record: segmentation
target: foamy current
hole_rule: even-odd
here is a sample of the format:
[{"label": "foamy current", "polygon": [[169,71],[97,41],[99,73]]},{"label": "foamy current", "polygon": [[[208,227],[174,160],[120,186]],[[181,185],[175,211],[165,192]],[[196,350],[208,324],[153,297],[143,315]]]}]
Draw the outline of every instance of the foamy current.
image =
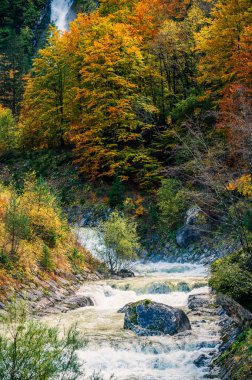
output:
[{"label": "foamy current", "polygon": [[[58,324],[63,328],[67,327],[76,322],[80,331],[85,337],[87,344],[79,353],[80,358],[84,363],[87,376],[93,374],[94,370],[102,373],[106,380],[113,374],[117,380],[198,380],[205,379],[209,371],[207,363],[218,348],[220,338],[218,325],[215,317],[210,314],[197,316],[188,314],[193,330],[173,336],[139,337],[131,332],[123,329],[124,315],[116,312],[125,304],[146,298],[154,301],[181,308],[187,312],[187,302],[190,294],[205,293],[209,291],[207,285],[207,270],[203,266],[191,264],[180,264],[163,262],[153,263],[139,263],[134,268],[137,277],[118,280],[107,280],[84,284],[79,290],[77,294],[91,297],[96,305],[75,310],[59,316],[49,316],[45,318],[49,324]],[[96,255],[103,244],[94,230],[84,228],[79,232],[79,237],[83,244]],[[199,368],[193,363],[203,353],[207,358],[205,366]]]}]

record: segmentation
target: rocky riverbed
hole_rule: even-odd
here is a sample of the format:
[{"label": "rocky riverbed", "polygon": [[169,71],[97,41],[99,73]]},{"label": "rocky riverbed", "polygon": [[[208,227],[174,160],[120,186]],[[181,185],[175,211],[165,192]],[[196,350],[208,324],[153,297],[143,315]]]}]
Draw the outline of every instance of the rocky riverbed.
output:
[{"label": "rocky riverbed", "polygon": [[[98,273],[87,272],[67,278],[58,277],[56,281],[42,281],[41,286],[20,290],[19,296],[29,301],[36,316],[50,325],[61,327],[62,331],[76,323],[79,330],[84,336],[87,343],[85,348],[78,353],[85,366],[87,375],[92,375],[94,369],[103,374],[107,380],[113,375],[119,380],[152,380],[183,379],[190,380],[213,379],[231,379],[223,361],[219,360],[244,329],[252,325],[252,315],[231,300],[224,297],[216,297],[207,286],[208,278],[208,267],[202,264],[171,262],[154,260],[138,262],[134,267],[135,277],[115,276],[106,279]],[[143,302],[143,300],[165,307],[183,311],[190,322],[190,327],[170,335],[164,334],[141,334],[125,329],[125,315],[117,311],[124,308],[126,304]],[[101,243],[94,232],[89,229],[82,229],[79,239],[95,256],[101,247]],[[232,360],[226,364],[232,367]]]},{"label": "rocky riverbed", "polygon": [[[211,368],[212,358],[217,355],[220,342],[220,323],[219,308],[216,304],[207,286],[207,269],[202,266],[191,264],[160,263],[138,263],[135,268],[136,277],[132,278],[102,280],[95,282],[89,282],[80,287],[75,296],[91,299],[94,305],[83,307],[63,313],[44,316],[43,321],[51,325],[57,325],[64,329],[77,322],[78,329],[85,337],[87,345],[79,354],[85,365],[87,375],[92,373],[94,369],[102,372],[107,380],[113,374],[117,380],[158,380],[177,379],[198,380],[206,378],[219,379],[217,367]],[[146,299],[183,310],[189,318],[192,329],[174,335],[144,336],[138,336],[133,332],[124,329],[124,314],[119,314],[118,310],[130,302],[135,302]]]}]

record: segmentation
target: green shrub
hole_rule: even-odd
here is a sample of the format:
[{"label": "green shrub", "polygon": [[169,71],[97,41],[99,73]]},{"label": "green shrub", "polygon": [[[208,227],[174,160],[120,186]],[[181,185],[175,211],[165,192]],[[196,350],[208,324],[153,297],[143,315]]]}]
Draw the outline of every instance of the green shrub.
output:
[{"label": "green shrub", "polygon": [[172,119],[176,122],[184,120],[188,115],[192,115],[194,111],[200,104],[196,95],[191,95],[187,98],[182,100],[178,103],[175,106],[171,113],[171,115]]},{"label": "green shrub", "polygon": [[83,346],[83,342],[79,337],[75,328],[71,328],[63,338],[59,338],[59,332],[57,328],[50,328],[40,322],[31,320],[28,315],[25,305],[20,303],[14,303],[9,306],[6,313],[1,315],[1,321],[4,326],[4,331],[0,336],[0,378],[6,380],[48,380],[59,379],[76,380],[82,378],[83,372],[77,354],[77,350]]},{"label": "green shrub", "polygon": [[3,247],[0,251],[0,268],[2,267],[7,270],[10,271],[12,271],[14,268],[15,262],[13,262],[12,257],[6,252],[4,248]]},{"label": "green shrub", "polygon": [[44,235],[42,235],[42,237],[44,241],[50,248],[54,248],[57,244],[58,239],[59,237],[58,232],[53,229],[47,229],[49,230],[44,229]]},{"label": "green shrub", "polygon": [[157,201],[160,212],[159,217],[159,227],[161,231],[168,235],[173,231],[180,227],[183,222],[185,212],[189,204],[188,200],[188,196],[182,188],[181,182],[175,179],[166,179],[162,181],[162,182],[157,194]]},{"label": "green shrub", "polygon": [[3,108],[0,104],[0,155],[2,155],[10,152],[16,149],[18,145],[18,131],[15,120],[10,109]]},{"label": "green shrub", "polygon": [[228,379],[245,380],[251,379],[252,357],[251,353],[252,353],[252,328],[244,331],[230,347],[223,353],[217,358],[216,363],[221,365],[221,367],[226,369],[226,375]]},{"label": "green shrub", "polygon": [[68,256],[69,258],[69,259],[73,265],[75,265],[79,266],[79,265],[83,264],[84,260],[84,257],[83,253],[82,253],[77,250],[79,249],[73,248]]},{"label": "green shrub", "polygon": [[241,252],[239,252],[218,260],[211,265],[211,276],[209,281],[209,285],[218,292],[223,293],[231,297],[245,307],[250,308],[252,307],[252,273],[245,268],[246,256]]},{"label": "green shrub", "polygon": [[10,201],[9,205],[7,209],[5,221],[6,229],[8,233],[8,240],[11,246],[10,253],[13,259],[15,259],[18,251],[21,239],[29,239],[31,234],[30,222],[28,217],[26,213],[22,209],[18,200],[17,196],[14,194]]},{"label": "green shrub", "polygon": [[9,265],[8,264],[10,260],[9,261],[9,257],[8,255],[4,249],[1,249],[0,254],[0,265],[7,266],[5,265]]},{"label": "green shrub", "polygon": [[55,265],[53,255],[50,249],[45,245],[43,248],[42,256],[40,262],[41,267],[45,270],[49,272],[51,272],[55,269]]},{"label": "green shrub", "polygon": [[252,232],[252,209],[247,209],[245,212],[243,222],[244,225],[249,232]]}]

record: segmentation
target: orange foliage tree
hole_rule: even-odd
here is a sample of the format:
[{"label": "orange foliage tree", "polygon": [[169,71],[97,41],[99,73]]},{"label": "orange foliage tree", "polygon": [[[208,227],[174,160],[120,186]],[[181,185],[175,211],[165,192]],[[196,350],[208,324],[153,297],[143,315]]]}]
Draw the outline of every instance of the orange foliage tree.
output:
[{"label": "orange foliage tree", "polygon": [[235,67],[237,64],[237,57],[240,53],[241,43],[241,38],[244,32],[245,28],[251,24],[252,18],[251,4],[250,0],[218,0],[212,11],[209,25],[202,29],[197,36],[197,49],[201,56],[199,67],[200,71],[200,82],[209,87],[210,91],[219,91],[226,85],[233,82],[236,75]]},{"label": "orange foliage tree", "polygon": [[[100,18],[97,14],[92,16],[92,23],[88,17],[80,15],[71,28],[75,28],[78,24],[80,38],[78,42],[79,50],[78,57],[81,61],[81,87],[77,89],[82,108],[80,120],[72,125],[70,136],[75,146],[75,151],[81,172],[93,179],[101,176],[112,177],[118,172],[123,180],[127,180],[132,173],[139,171],[149,176],[158,166],[157,162],[149,154],[144,145],[143,132],[153,129],[152,115],[158,112],[149,99],[141,94],[140,89],[145,80],[146,67],[140,47],[141,43],[141,38],[132,34],[131,30],[126,24],[113,22],[107,17]],[[142,115],[146,115],[143,121]]]},{"label": "orange foliage tree", "polygon": [[51,29],[51,36],[46,47],[39,51],[38,57],[34,59],[32,73],[25,79],[27,80],[20,119],[20,128],[22,132],[24,146],[41,148],[64,144],[63,137],[70,120],[73,120],[76,105],[73,101],[75,94],[76,77],[77,73],[73,70],[70,61],[71,57],[68,45],[68,40],[58,31]]},{"label": "orange foliage tree", "polygon": [[200,60],[200,81],[206,88],[206,94],[211,94],[220,98],[220,112],[217,126],[224,130],[228,140],[229,158],[229,164],[243,167],[249,165],[252,145],[251,102],[252,67],[251,32],[252,11],[250,0],[219,0],[213,8],[209,25],[203,28],[197,36],[197,48],[202,56]]}]

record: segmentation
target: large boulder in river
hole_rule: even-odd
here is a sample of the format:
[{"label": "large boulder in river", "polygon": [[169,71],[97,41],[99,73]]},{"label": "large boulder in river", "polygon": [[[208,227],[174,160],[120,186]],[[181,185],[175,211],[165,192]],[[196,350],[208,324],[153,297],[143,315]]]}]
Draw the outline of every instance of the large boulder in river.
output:
[{"label": "large boulder in river", "polygon": [[164,334],[171,335],[191,329],[190,323],[188,318],[182,310],[148,300],[143,300],[137,302],[128,304],[118,311],[120,313],[125,313],[124,324],[124,328],[131,330],[140,336],[162,335]]}]

